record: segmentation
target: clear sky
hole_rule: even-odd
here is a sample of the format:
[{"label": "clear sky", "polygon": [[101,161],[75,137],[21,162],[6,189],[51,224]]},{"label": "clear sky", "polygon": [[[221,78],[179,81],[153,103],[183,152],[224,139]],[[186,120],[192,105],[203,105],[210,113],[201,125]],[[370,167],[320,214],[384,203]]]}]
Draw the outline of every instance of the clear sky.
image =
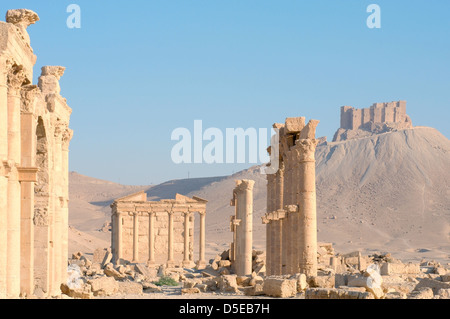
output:
[{"label": "clear sky", "polygon": [[[70,149],[70,170],[94,177],[122,183],[144,185],[182,178],[227,175],[247,167],[252,164],[173,164],[170,151],[177,142],[170,139],[174,128],[183,127],[193,131],[194,120],[202,120],[204,129],[215,126],[225,132],[225,128],[270,128],[274,122],[283,122],[286,117],[302,116],[321,120],[316,136],[327,136],[330,141],[339,125],[340,106],[369,107],[373,102],[407,101],[407,111],[415,125],[435,127],[448,138],[450,134],[450,0],[421,1],[339,0],[302,1],[298,0],[167,0],[127,1],[1,0],[0,14],[4,15],[8,9],[27,8],[37,12],[42,20],[28,28],[32,46],[38,58],[35,68],[35,84],[42,65],[61,65],[68,68],[61,81],[62,93],[73,110],[70,126],[75,132]],[[374,3],[381,7],[381,29],[367,28],[367,6]],[[81,28],[68,28],[66,7],[73,3],[81,7]]]}]

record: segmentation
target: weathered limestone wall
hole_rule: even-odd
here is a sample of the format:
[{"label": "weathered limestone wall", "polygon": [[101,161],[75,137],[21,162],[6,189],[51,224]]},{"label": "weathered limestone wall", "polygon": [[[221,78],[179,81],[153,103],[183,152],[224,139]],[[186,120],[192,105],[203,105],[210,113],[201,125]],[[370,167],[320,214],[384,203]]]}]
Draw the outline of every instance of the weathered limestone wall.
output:
[{"label": "weathered limestone wall", "polygon": [[256,181],[250,180],[237,180],[235,189],[233,191],[233,198],[230,205],[235,206],[235,213],[231,219],[231,229],[233,233],[233,242],[231,245],[231,252],[234,270],[238,276],[252,275],[252,258],[253,236],[252,232],[253,226],[253,188]]},{"label": "weathered limestone wall", "polygon": [[[268,182],[267,187],[267,213],[262,219],[267,226],[266,235],[266,268],[267,275],[276,275],[302,273],[309,275],[317,275],[317,231],[316,208],[315,169],[315,149],[318,142],[315,138],[315,131],[319,121],[311,120],[306,126],[304,117],[287,118],[285,124],[273,124],[279,131],[279,145],[271,145],[269,153],[273,153],[276,146],[279,150],[279,163],[277,172],[267,175]],[[275,165],[271,162],[268,166]]]},{"label": "weathered limestone wall", "polygon": [[190,198],[177,194],[176,200],[163,200],[156,202],[148,202],[145,192],[140,192],[116,200],[111,206],[112,210],[112,249],[115,263],[126,261],[141,263],[146,263],[150,266],[165,264],[169,266],[178,266],[190,267],[194,265],[194,230],[195,212],[200,215],[199,259],[196,265],[201,268],[206,265],[205,256],[205,225],[206,201],[197,197]]},{"label": "weathered limestone wall", "polygon": [[47,295],[56,295],[60,293],[59,285],[65,281],[67,271],[68,235],[68,148],[73,132],[68,127],[72,110],[60,94],[59,81],[64,72],[65,68],[57,66],[43,66],[38,86],[31,84],[33,77],[33,67],[37,59],[31,47],[27,27],[39,20],[38,15],[29,9],[8,10],[5,22],[0,22],[0,190],[0,297],[18,298],[20,294],[33,294],[37,288]]}]

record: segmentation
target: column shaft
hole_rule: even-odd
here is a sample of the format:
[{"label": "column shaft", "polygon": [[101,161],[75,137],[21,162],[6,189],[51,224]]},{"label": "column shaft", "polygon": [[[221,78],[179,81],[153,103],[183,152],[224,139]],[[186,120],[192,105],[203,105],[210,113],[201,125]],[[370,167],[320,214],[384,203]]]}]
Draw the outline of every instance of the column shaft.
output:
[{"label": "column shaft", "polygon": [[148,237],[149,243],[148,242],[149,250],[149,257],[148,264],[149,266],[153,266],[155,263],[154,244],[155,239],[153,238],[155,237],[154,232],[154,217],[155,213],[151,212],[150,214],[149,212],[149,233]]},{"label": "column shaft", "polygon": [[197,266],[198,269],[202,269],[206,267],[205,252],[206,239],[205,234],[205,217],[206,213],[204,212],[200,212],[200,228],[199,249],[199,260]]},{"label": "column shaft", "polygon": [[174,266],[173,242],[174,238],[173,223],[173,212],[168,212],[169,222],[168,228],[169,226],[168,235],[168,257],[167,266],[170,267]]},{"label": "column shaft", "polygon": [[138,213],[134,213],[136,214],[133,214],[133,262],[137,263],[139,259],[139,228]]},{"label": "column shaft", "polygon": [[189,213],[185,213],[184,216],[184,255],[183,266],[188,267],[191,265],[190,258],[189,259],[190,254],[189,247],[189,227],[190,229],[189,218],[190,214]]}]

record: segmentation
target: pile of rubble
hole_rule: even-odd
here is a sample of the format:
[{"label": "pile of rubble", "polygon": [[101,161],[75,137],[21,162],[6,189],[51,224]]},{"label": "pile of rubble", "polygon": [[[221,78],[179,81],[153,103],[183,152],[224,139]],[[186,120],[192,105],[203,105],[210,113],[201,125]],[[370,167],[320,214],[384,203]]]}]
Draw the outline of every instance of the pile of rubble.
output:
[{"label": "pile of rubble", "polygon": [[108,249],[96,249],[92,261],[81,253],[74,254],[69,262],[69,268],[73,273],[69,275],[69,282],[60,286],[65,295],[75,298],[91,298],[121,294],[128,295],[140,295],[148,293],[163,293],[165,288],[158,285],[160,278],[169,278],[176,284],[181,294],[197,294],[201,293],[222,294],[234,294],[250,296],[264,296],[284,298],[329,299],[450,299],[450,270],[437,262],[403,263],[387,254],[376,254],[364,256],[359,252],[344,254],[335,254],[331,244],[318,244],[318,276],[307,276],[303,274],[276,276],[265,276],[265,253],[260,251],[253,250],[253,274],[246,276],[236,276],[228,250],[210,260],[210,264],[204,269],[168,268],[162,265],[157,269],[150,268],[143,264],[127,264],[114,266],[111,262],[112,254]]}]

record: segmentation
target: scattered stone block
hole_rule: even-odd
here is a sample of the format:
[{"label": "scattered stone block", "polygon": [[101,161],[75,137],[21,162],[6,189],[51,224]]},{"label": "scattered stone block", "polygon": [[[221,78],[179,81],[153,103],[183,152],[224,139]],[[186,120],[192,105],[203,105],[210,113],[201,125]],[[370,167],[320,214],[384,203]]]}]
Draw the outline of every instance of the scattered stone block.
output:
[{"label": "scattered stone block", "polygon": [[106,265],[103,271],[104,271],[105,275],[109,277],[113,277],[114,279],[119,280],[126,278],[126,275],[123,274],[119,272],[115,269],[111,263],[110,263]]},{"label": "scattered stone block", "polygon": [[101,264],[105,258],[106,253],[107,255],[108,250],[105,248],[96,248],[93,254],[93,262],[95,263],[99,263]]},{"label": "scattered stone block", "polygon": [[428,287],[422,287],[418,289],[411,292],[409,296],[408,295],[408,299],[433,299],[434,296],[433,289]]},{"label": "scattered stone block", "polygon": [[82,287],[78,288],[72,288],[67,285],[67,284],[63,283],[60,287],[62,293],[72,298],[83,299],[92,299],[94,296],[91,290],[91,286],[89,285],[83,285]]},{"label": "scattered stone block", "polygon": [[101,262],[102,268],[106,267],[110,262],[111,264],[111,261],[113,257],[112,253],[108,250],[105,255],[103,261]]},{"label": "scattered stone block", "polygon": [[244,294],[247,296],[257,296],[264,295],[264,284],[262,283],[256,283],[255,285],[246,287],[244,289]]},{"label": "scattered stone block", "polygon": [[237,276],[235,275],[224,275],[219,277],[218,283],[218,287],[221,292],[232,293],[234,293],[238,292],[238,288],[236,280]]},{"label": "scattered stone block", "polygon": [[444,282],[450,282],[450,273],[446,273],[448,274],[441,275],[441,281]]},{"label": "scattered stone block", "polygon": [[143,285],[142,285],[139,283],[128,281],[121,281],[123,282],[118,282],[118,293],[128,295],[139,295],[143,293]]},{"label": "scattered stone block", "polygon": [[100,277],[97,277],[99,278],[89,280],[87,283],[91,285],[91,289],[95,297],[96,296],[109,296],[114,294],[118,292],[119,286],[118,282],[112,277],[109,277],[104,276]]},{"label": "scattered stone block", "polygon": [[269,277],[265,279],[263,289],[265,294],[269,296],[276,297],[287,298],[295,296],[297,293],[297,280],[293,279],[288,279],[273,277]]},{"label": "scattered stone block", "polygon": [[250,285],[250,281],[252,278],[248,276],[237,276],[236,280],[237,284],[237,285],[242,286],[248,286]]},{"label": "scattered stone block", "polygon": [[143,282],[142,285],[144,294],[145,293],[157,293],[162,292],[162,288],[161,287],[149,282]]},{"label": "scattered stone block", "polygon": [[424,278],[420,280],[420,282],[415,286],[414,290],[418,290],[422,288],[431,288],[434,294],[437,294],[440,289],[449,289],[450,287],[450,282],[444,282],[437,280],[429,278]]},{"label": "scattered stone block", "polygon": [[387,262],[381,264],[380,271],[381,275],[385,276],[389,276],[395,274],[417,274],[421,273],[420,264],[411,263],[407,264],[404,264],[400,262],[393,263]]},{"label": "scattered stone block", "polygon": [[334,288],[335,286],[335,275],[333,274],[334,275],[318,276],[312,276],[307,279],[308,283],[310,287],[323,288]]},{"label": "scattered stone block", "polygon": [[200,293],[200,292],[199,288],[182,288],[181,293],[184,294],[195,294]]}]

